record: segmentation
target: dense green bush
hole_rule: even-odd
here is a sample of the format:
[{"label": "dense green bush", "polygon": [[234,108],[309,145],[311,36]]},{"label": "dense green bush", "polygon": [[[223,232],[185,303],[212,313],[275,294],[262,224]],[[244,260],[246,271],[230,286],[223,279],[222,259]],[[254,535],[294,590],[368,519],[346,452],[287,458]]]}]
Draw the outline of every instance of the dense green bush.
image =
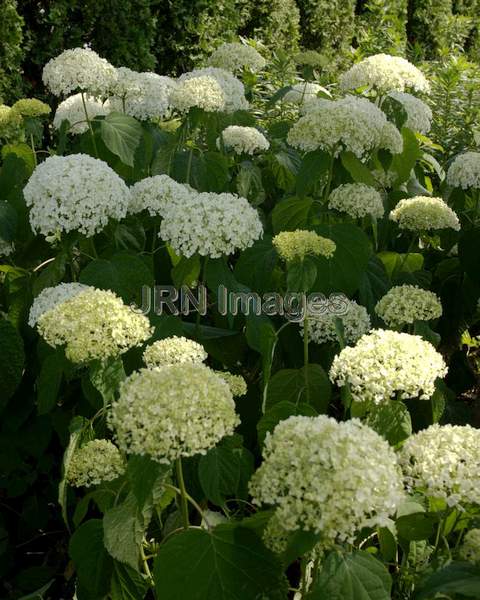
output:
[{"label": "dense green bush", "polygon": [[17,11],[17,4],[16,0],[3,0],[0,4],[0,101],[8,102],[13,101],[17,98],[22,95],[22,63],[25,53],[25,46],[23,43],[23,31],[22,33],[23,20]]},{"label": "dense green bush", "polygon": [[257,38],[271,49],[289,52],[297,50],[300,40],[300,30],[299,28],[300,16],[295,0],[262,0],[256,1],[249,0],[249,17],[246,32],[249,36]]},{"label": "dense green bush", "polygon": [[365,55],[381,52],[385,52],[397,55],[405,55],[407,39],[406,31],[407,15],[407,0],[369,0],[357,7],[357,12],[355,26],[355,35],[360,54]]}]

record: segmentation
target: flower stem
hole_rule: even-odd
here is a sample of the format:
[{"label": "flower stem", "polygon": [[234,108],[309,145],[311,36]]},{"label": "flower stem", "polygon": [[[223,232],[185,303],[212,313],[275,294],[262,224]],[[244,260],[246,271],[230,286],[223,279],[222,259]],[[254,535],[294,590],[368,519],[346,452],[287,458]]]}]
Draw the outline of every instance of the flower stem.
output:
[{"label": "flower stem", "polygon": [[309,377],[308,371],[309,359],[309,350],[308,345],[309,345],[308,322],[308,316],[305,312],[304,323],[304,327],[303,329],[304,333],[303,338],[304,346],[303,351],[304,349],[304,374],[306,394],[306,398],[307,404],[310,400]]},{"label": "flower stem", "polygon": [[36,153],[34,139],[33,134],[30,134],[30,142],[33,155],[34,165],[36,167],[38,163]]},{"label": "flower stem", "polygon": [[188,499],[188,495],[185,486],[181,458],[179,457],[176,461],[176,469],[177,481],[180,491],[180,502],[182,518],[184,529],[188,529],[189,527]]}]

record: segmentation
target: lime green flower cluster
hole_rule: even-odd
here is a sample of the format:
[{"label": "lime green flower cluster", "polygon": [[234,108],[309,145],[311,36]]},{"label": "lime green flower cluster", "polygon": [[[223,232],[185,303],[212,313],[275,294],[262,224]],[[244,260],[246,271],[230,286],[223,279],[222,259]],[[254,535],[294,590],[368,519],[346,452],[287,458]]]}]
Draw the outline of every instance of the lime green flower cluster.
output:
[{"label": "lime green flower cluster", "polygon": [[274,237],[272,242],[280,257],[286,261],[302,260],[308,255],[324,256],[327,258],[331,258],[336,248],[335,244],[332,240],[323,237],[312,231],[298,229],[292,232],[288,231],[281,232]]}]

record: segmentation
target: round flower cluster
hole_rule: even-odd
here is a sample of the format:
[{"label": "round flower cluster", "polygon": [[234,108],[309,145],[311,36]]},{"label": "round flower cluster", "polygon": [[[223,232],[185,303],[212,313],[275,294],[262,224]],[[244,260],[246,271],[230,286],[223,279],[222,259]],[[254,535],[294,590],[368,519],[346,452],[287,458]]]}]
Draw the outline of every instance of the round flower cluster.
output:
[{"label": "round flower cluster", "polygon": [[323,237],[312,231],[298,229],[294,231],[282,231],[273,238],[272,243],[280,257],[287,262],[295,260],[302,260],[308,255],[323,256],[327,258],[331,258],[335,252],[336,246],[332,240]]},{"label": "round flower cluster", "polygon": [[380,93],[385,93],[393,90],[400,91],[407,89],[411,89],[421,92],[428,92],[430,87],[428,81],[420,70],[404,58],[383,54],[377,54],[366,58],[353,66],[340,77],[340,87],[344,90],[351,90],[366,86],[370,88],[375,88]]},{"label": "round flower cluster", "polygon": [[234,253],[238,249],[244,249],[252,245],[263,234],[263,228],[257,211],[251,207],[246,199],[227,193],[208,193],[193,194],[189,202],[182,206],[182,210],[178,210],[175,204],[171,205],[165,210],[164,217],[161,224],[159,236],[162,240],[167,241],[178,255],[189,257],[196,253],[214,258]]},{"label": "round flower cluster", "polygon": [[269,142],[263,134],[255,128],[251,127],[235,126],[229,126],[221,132],[221,140],[217,139],[217,147],[220,147],[222,142],[226,149],[232,149],[235,153],[239,155],[243,153],[252,155],[256,152],[269,150],[268,149],[270,145]]},{"label": "round flower cluster", "polygon": [[51,112],[51,108],[43,102],[37,99],[32,98],[30,99],[21,99],[17,101],[13,104],[12,109],[18,113],[23,117],[28,118],[34,118],[43,116],[47,115]]},{"label": "round flower cluster", "polygon": [[79,293],[89,289],[89,286],[75,282],[70,283],[61,283],[53,287],[48,287],[44,289],[36,296],[30,309],[28,323],[30,327],[34,327],[38,321],[41,315],[58,305],[58,304],[75,296]]},{"label": "round flower cluster", "polygon": [[[324,314],[308,314],[307,325],[308,339],[318,344],[322,344],[330,341],[335,342],[339,341],[335,325],[337,317],[342,322],[343,326],[345,341],[348,344],[352,344],[371,329],[371,323],[369,315],[366,309],[352,300],[348,300],[345,313],[340,315],[326,310]],[[300,332],[303,338],[304,334],[304,322],[302,322]]]},{"label": "round flower cluster", "polygon": [[429,342],[423,340],[420,336],[379,329],[362,336],[355,346],[345,348],[335,357],[329,373],[331,381],[339,386],[349,384],[353,399],[358,402],[371,402],[378,405],[385,403],[394,398],[399,399],[416,398],[429,399],[435,391],[435,380],[446,375],[447,368],[442,357]]},{"label": "round flower cluster", "polygon": [[476,564],[480,564],[480,529],[474,528],[466,533],[462,544],[459,550],[459,556],[464,560]]},{"label": "round flower cluster", "polygon": [[473,504],[480,505],[480,472],[478,466],[480,462],[480,430],[467,425],[463,426],[435,424],[409,437],[405,442],[399,454],[399,461],[405,476],[405,481],[408,489],[421,491],[428,497],[444,499],[449,506],[458,506],[462,508]]},{"label": "round flower cluster", "polygon": [[202,345],[185,337],[173,336],[155,342],[151,345],[147,346],[143,354],[143,360],[147,367],[151,368],[176,364],[187,363],[202,363],[208,356]]},{"label": "round flower cluster", "polygon": [[369,100],[351,96],[335,101],[323,100],[309,103],[307,112],[291,128],[287,137],[288,143],[294,147],[306,151],[321,149],[332,153],[336,156],[343,150],[351,151],[360,159],[369,155],[374,149],[384,148],[393,153],[401,153],[403,145],[402,137],[395,126],[388,121],[384,113]]},{"label": "round flower cluster", "polygon": [[97,359],[102,360],[122,354],[131,348],[140,345],[152,335],[153,330],[150,325],[148,318],[135,312],[111,291],[89,288],[58,304],[40,316],[37,323],[38,331],[48,344],[54,347],[65,345],[65,352],[68,359],[75,363],[81,363]]},{"label": "round flower cluster", "polygon": [[329,96],[331,95],[326,89],[318,84],[309,82],[302,82],[293,85],[291,89],[283,96],[282,100],[287,103],[302,105],[318,98],[318,93],[321,92]]},{"label": "round flower cluster", "polygon": [[[177,103],[172,100],[178,110],[187,110],[192,106],[199,106],[205,110],[226,112],[230,113],[240,110],[244,110],[248,109],[248,103],[245,97],[245,91],[243,83],[230,72],[224,69],[211,67],[201,68],[182,74],[178,80],[179,87],[174,91],[172,96],[177,99]],[[206,76],[208,85],[203,84],[198,90],[195,86],[191,87],[185,87],[185,82],[194,79],[202,78],[202,82]],[[190,99],[197,94],[208,105],[211,101],[212,107],[208,109],[201,105],[196,103],[189,106]],[[218,107],[218,86],[222,94],[222,101]],[[187,104],[186,108],[181,108],[178,104],[178,99],[185,104]],[[211,79],[216,82],[217,87],[212,86]],[[190,94],[186,93],[186,89],[190,90]]]},{"label": "round flower cluster", "polygon": [[400,286],[392,287],[378,302],[375,307],[375,311],[380,318],[390,327],[399,327],[406,324],[411,324],[417,321],[426,321],[438,318],[442,315],[442,306],[440,301],[436,294],[430,291],[422,289],[417,286],[405,284]]},{"label": "round flower cluster", "polygon": [[89,487],[113,480],[124,474],[125,470],[125,464],[118,448],[110,441],[103,439],[97,439],[89,442],[74,452],[66,474],[66,477],[69,484],[76,487]]},{"label": "round flower cluster", "polygon": [[85,106],[84,106],[81,93],[69,97],[59,104],[55,113],[53,121],[53,125],[55,129],[59,129],[64,121],[68,121],[70,125],[68,132],[75,135],[83,133],[88,130],[88,124],[85,112],[85,107],[90,121],[99,116],[105,116],[111,112],[112,108],[108,100],[103,103],[92,96],[84,95]]},{"label": "round flower cluster", "polygon": [[153,118],[162,118],[168,113],[171,105],[170,98],[172,91],[177,86],[173,79],[150,72],[140,73],[133,71],[125,67],[117,68],[117,81],[111,93],[117,98],[112,102],[117,110],[140,120],[147,120]]},{"label": "round flower cluster", "polygon": [[381,218],[384,214],[384,208],[382,198],[379,192],[372,187],[361,183],[353,183],[349,184],[342,184],[331,192],[328,199],[328,207],[343,212],[354,218],[362,218],[368,215],[374,218]]},{"label": "round flower cluster", "polygon": [[146,209],[151,216],[163,216],[167,208],[175,204],[182,207],[192,200],[192,194],[196,192],[189,186],[185,184],[180,184],[165,174],[144,178],[134,184],[130,189],[130,201],[127,213],[136,214]]},{"label": "round flower cluster", "polygon": [[14,252],[15,248],[13,243],[5,241],[0,239],[0,256],[8,256]]},{"label": "round flower cluster", "polygon": [[228,71],[235,72],[241,71],[245,68],[253,72],[262,70],[266,66],[266,61],[256,49],[251,46],[239,43],[223,43],[212,53],[209,59],[210,66],[224,69]]},{"label": "round flower cluster", "polygon": [[106,60],[102,58],[95,52],[87,47],[66,50],[46,64],[43,70],[42,79],[47,88],[55,95],[68,95],[75,89],[96,96],[106,94],[112,87],[116,80],[116,69]]},{"label": "round flower cluster", "polygon": [[419,133],[426,134],[431,130],[431,122],[433,117],[431,109],[426,103],[409,93],[397,91],[391,91],[388,95],[402,105],[407,115],[407,119],[404,125],[408,128]]},{"label": "round flower cluster", "polygon": [[25,202],[30,208],[30,223],[34,232],[40,232],[43,236],[76,230],[90,237],[104,228],[110,219],[119,220],[126,216],[129,200],[129,190],[121,178],[104,162],[84,154],[73,154],[66,156],[52,156],[36,167],[24,189]]},{"label": "round flower cluster", "polygon": [[441,198],[424,196],[417,196],[412,198],[402,199],[390,213],[389,218],[398,223],[399,228],[414,231],[424,231],[451,228],[457,231],[460,230],[460,223],[456,214]]},{"label": "round flower cluster", "polygon": [[22,126],[23,128],[23,120],[21,115],[10,107],[2,104],[0,104],[0,137],[6,141],[15,141],[23,137]]},{"label": "round flower cluster", "polygon": [[119,399],[112,405],[109,423],[114,432],[119,447],[127,453],[149,455],[157,462],[167,463],[181,457],[192,456],[199,453],[204,454],[224,437],[232,434],[239,420],[235,412],[235,405],[228,385],[210,369],[200,364],[190,364],[186,363],[152,369],[143,369],[134,373],[121,384]]},{"label": "round flower cluster", "polygon": [[463,189],[473,188],[480,189],[480,152],[466,152],[457,156],[450,165],[447,172],[447,183],[451,186]]},{"label": "round flower cluster", "polygon": [[247,385],[245,379],[240,375],[233,374],[229,372],[225,371],[213,371],[227,383],[229,387],[233,397],[239,397],[244,396],[247,392]]},{"label": "round flower cluster", "polygon": [[272,434],[267,434],[263,451],[263,462],[250,481],[250,492],[256,505],[266,504],[275,506],[274,515],[285,531],[291,532],[301,529],[321,533],[321,546],[328,547],[337,542],[353,542],[356,532],[365,527],[385,526],[403,498],[402,482],[394,451],[382,437],[356,419],[340,423],[329,417],[323,415],[315,417],[295,416],[280,422]]},{"label": "round flower cluster", "polygon": [[222,112],[225,108],[225,97],[222,89],[217,80],[210,76],[206,75],[180,81],[172,92],[171,97],[172,106],[181,112],[187,112],[193,107],[197,107],[202,109],[207,112]]}]

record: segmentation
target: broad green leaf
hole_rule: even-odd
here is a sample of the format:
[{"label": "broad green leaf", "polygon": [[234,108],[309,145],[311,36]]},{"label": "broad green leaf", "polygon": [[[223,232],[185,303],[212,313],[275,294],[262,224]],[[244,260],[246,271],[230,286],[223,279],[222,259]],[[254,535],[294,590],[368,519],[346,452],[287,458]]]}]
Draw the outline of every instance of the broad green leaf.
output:
[{"label": "broad green leaf", "polygon": [[37,382],[37,410],[40,415],[50,412],[56,405],[58,394],[62,380],[65,363],[65,359],[63,350],[58,350],[48,355],[42,363],[40,373]]},{"label": "broad green leaf", "polygon": [[199,479],[206,497],[211,501],[218,506],[223,506],[227,497],[234,495],[239,485],[241,465],[240,456],[235,450],[227,447],[219,446],[209,450],[206,455],[201,456],[199,461],[198,470]]},{"label": "broad green leaf", "polygon": [[433,330],[431,328],[427,322],[423,321],[414,321],[414,334],[421,336],[422,338],[431,343],[434,347],[438,347],[441,340],[441,336]]},{"label": "broad green leaf", "polygon": [[369,426],[387,440],[393,447],[407,438],[412,434],[412,424],[410,414],[406,406],[399,399],[380,406],[374,407],[368,415],[366,421]]},{"label": "broad green leaf", "polygon": [[101,121],[100,130],[102,139],[105,145],[110,151],[121,159],[124,164],[133,167],[134,163],[135,152],[143,136],[143,132],[141,124],[132,117],[120,113],[112,112]]},{"label": "broad green leaf", "polygon": [[31,148],[28,144],[24,143],[17,143],[15,144],[6,144],[2,146],[1,151],[2,158],[5,159],[9,154],[13,154],[23,160],[28,167],[29,173],[32,173],[35,167],[35,156]]},{"label": "broad green leaf", "polygon": [[271,236],[266,235],[260,240],[256,241],[253,245],[242,252],[234,268],[234,274],[236,279],[258,293],[270,292],[272,288],[272,275],[278,261],[278,256],[272,244],[272,240]]},{"label": "broad green leaf", "polygon": [[4,201],[0,201],[0,241],[9,243],[14,242],[17,225],[17,214],[15,210],[8,202]]},{"label": "broad green leaf", "polygon": [[128,461],[126,476],[137,502],[139,509],[142,510],[148,503],[152,503],[153,497],[159,494],[164,488],[163,484],[171,472],[171,465],[166,465],[153,461],[149,456],[130,455]]},{"label": "broad green leaf", "polygon": [[111,600],[143,600],[147,592],[148,587],[148,583],[145,578],[141,574],[124,564],[114,561],[113,571],[110,590]]},{"label": "broad green leaf", "polygon": [[67,488],[68,486],[66,477],[73,455],[80,443],[85,425],[89,422],[81,416],[77,416],[71,420],[69,427],[70,436],[68,445],[64,453],[62,467],[62,477],[59,485],[58,496],[58,501],[61,509],[62,517],[68,529],[69,527],[67,509]]},{"label": "broad green leaf", "polygon": [[377,254],[377,256],[382,262],[386,270],[389,277],[393,279],[401,272],[407,272],[411,273],[419,270],[422,268],[424,261],[423,255],[419,253],[414,253],[402,254],[390,251],[383,251]]},{"label": "broad green leaf", "polygon": [[246,338],[247,342],[250,347],[260,353],[262,357],[263,380],[264,386],[270,378],[271,368],[273,359],[273,355],[277,341],[277,337],[275,329],[270,319],[262,315],[258,316],[254,314],[247,315]]},{"label": "broad green leaf", "polygon": [[200,258],[196,253],[194,255],[188,258],[183,256],[178,263],[172,268],[171,274],[174,285],[179,288],[183,285],[192,286],[192,284],[198,280],[200,274],[201,266]]},{"label": "broad green leaf", "polygon": [[367,269],[364,273],[359,285],[358,293],[360,303],[368,309],[369,313],[373,313],[376,302],[386,294],[390,287],[390,282],[383,263],[377,256],[372,255],[369,260]]},{"label": "broad green leaf", "polygon": [[294,197],[283,201],[276,205],[273,210],[271,216],[274,233],[278,233],[282,231],[292,231],[298,229],[306,228],[309,223],[309,217],[313,204],[313,200],[309,198],[298,198]]},{"label": "broad green leaf", "polygon": [[438,594],[459,594],[463,597],[479,599],[480,586],[480,567],[469,563],[459,562],[453,562],[430,575],[420,585],[418,591],[413,598],[416,600],[424,600],[436,598]]},{"label": "broad green leaf", "polygon": [[[306,398],[306,382],[308,379],[309,389],[309,403],[320,413],[326,413],[331,396],[331,385],[327,375],[323,369],[319,364],[310,364],[306,367],[298,369],[284,369],[279,371],[273,375],[269,382],[266,401],[266,406],[267,410],[271,408],[278,403],[287,402],[297,405],[303,403],[307,403]],[[308,377],[305,379],[305,370],[308,369]]]},{"label": "broad green leaf", "polygon": [[289,191],[293,189],[295,184],[295,178],[299,169],[300,158],[293,149],[286,150],[281,150],[273,154],[269,155],[271,169],[277,185],[281,190]]},{"label": "broad green leaf", "polygon": [[376,180],[366,165],[360,161],[354,153],[349,151],[345,151],[340,154],[341,161],[346,170],[348,171],[355,182],[361,183],[375,187],[376,185]]},{"label": "broad green leaf", "polygon": [[90,366],[90,380],[93,386],[99,391],[102,396],[105,407],[109,406],[114,399],[120,384],[126,377],[121,357],[117,357],[108,359],[104,361],[94,361]]},{"label": "broad green leaf", "polygon": [[321,534],[310,531],[306,531],[298,530],[289,536],[287,543],[287,546],[282,556],[283,561],[285,565],[289,565],[297,559],[307,554],[318,544],[321,539]]},{"label": "broad green leaf", "polygon": [[402,153],[394,155],[391,168],[397,173],[397,178],[394,185],[398,185],[408,180],[412,171],[417,161],[422,157],[422,150],[420,149],[420,145],[413,131],[405,127],[402,129],[403,145]]},{"label": "broad green leaf", "polygon": [[301,162],[296,181],[296,191],[299,197],[305,196],[311,192],[318,181],[325,177],[331,165],[332,159],[331,155],[329,153],[322,150],[316,150],[311,152],[306,153]]},{"label": "broad green leaf", "polygon": [[377,529],[377,534],[380,547],[380,550],[385,561],[389,562],[393,562],[397,554],[397,548],[396,533],[393,527],[382,527]]},{"label": "broad green leaf", "polygon": [[295,404],[287,401],[280,401],[269,408],[257,423],[257,430],[258,440],[260,444],[263,444],[267,433],[272,432],[279,422],[295,415],[314,416],[318,414],[314,408],[308,404],[304,403]]},{"label": "broad green leaf", "polygon": [[236,178],[236,187],[238,195],[248,199],[253,206],[259,206],[265,199],[265,191],[263,187],[262,180],[261,169],[256,165],[249,161],[243,161],[240,166],[240,168]]},{"label": "broad green leaf", "polygon": [[66,253],[61,252],[47,265],[41,269],[38,276],[33,283],[33,293],[36,297],[41,291],[47,287],[53,287],[60,283],[65,276],[66,268]]},{"label": "broad green leaf", "polygon": [[426,540],[434,533],[434,526],[437,521],[435,517],[427,515],[425,512],[419,512],[398,517],[395,522],[396,527],[399,537],[409,541]]},{"label": "broad green leaf", "polygon": [[480,283],[480,271],[479,267],[480,259],[480,229],[479,227],[465,231],[462,231],[458,245],[458,253],[461,265],[463,269],[471,279],[477,283]]},{"label": "broad green leaf", "polygon": [[302,261],[292,261],[287,266],[287,283],[288,291],[297,292],[309,292],[315,282],[317,275],[317,269],[314,262],[311,258],[307,257]]},{"label": "broad green leaf", "polygon": [[22,338],[13,325],[7,320],[0,318],[0,410],[4,407],[15,392],[20,383],[22,377],[25,359],[24,345]]}]

